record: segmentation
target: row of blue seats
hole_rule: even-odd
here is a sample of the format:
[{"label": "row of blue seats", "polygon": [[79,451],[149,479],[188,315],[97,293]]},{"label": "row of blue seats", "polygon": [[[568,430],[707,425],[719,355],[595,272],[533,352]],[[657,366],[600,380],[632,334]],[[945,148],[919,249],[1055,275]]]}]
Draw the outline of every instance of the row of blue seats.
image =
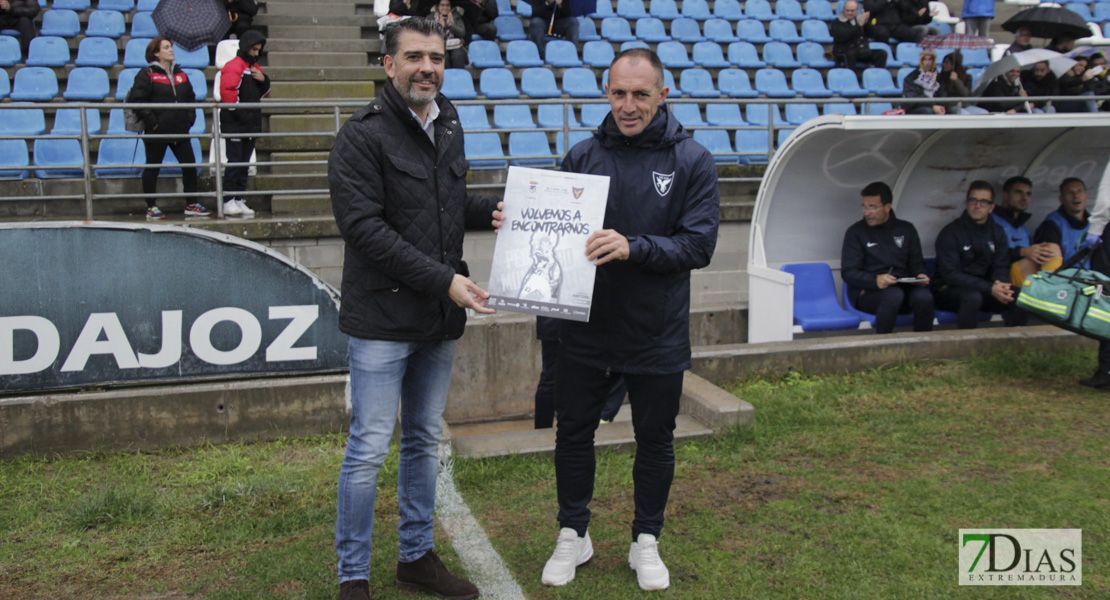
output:
[{"label": "row of blue seats", "polygon": [[[61,67],[70,64],[81,66],[111,67],[120,63],[118,44],[115,40],[99,37],[86,37],[79,42],[76,57],[72,59],[67,39],[53,36],[41,36],[33,39],[30,43],[25,64],[31,66]],[[174,44],[175,62],[184,68],[204,69],[210,65],[208,48],[203,47],[193,51],[188,51]],[[123,62],[124,67],[141,67],[149,64],[145,57],[145,52],[151,38],[132,38],[125,44]],[[8,67],[19,64],[21,56],[18,42],[15,38],[3,36],[0,39],[0,66]]]},{"label": "row of blue seats", "polygon": [[[142,11],[153,11],[157,6],[160,0],[115,0],[98,0],[97,9],[127,12],[135,10]],[[92,5],[91,0],[53,0],[51,8],[78,11],[85,11],[90,9]],[[38,0],[40,7],[44,9],[48,7],[47,0]]]},{"label": "row of blue seats", "polygon": [[[49,102],[59,96],[59,85],[57,76],[53,69],[45,67],[24,67],[15,72],[14,86],[5,72],[0,79],[0,100],[9,97],[14,101],[25,102]],[[66,90],[60,94],[63,99],[75,101],[101,101],[110,96],[110,83],[107,71],[99,67],[77,67],[69,72],[66,82]],[[121,71],[117,79],[115,99],[123,102],[140,68],[129,68]],[[203,101],[207,96],[207,81],[203,71],[189,68],[183,70],[188,77],[196,95],[196,101]]]},{"label": "row of blue seats", "polygon": [[1103,23],[1110,21],[1110,2],[1097,2],[1093,3],[1079,2],[1069,2],[1063,6],[1068,9],[1078,14],[1088,22]]},{"label": "row of blue seats", "polygon": [[[616,5],[609,1],[602,0],[597,3],[597,10],[589,16],[596,18],[619,16],[629,19],[652,17],[663,19],[676,19],[682,17],[705,20],[715,17],[736,21],[746,17],[762,20],[769,20],[776,17],[797,20],[809,18],[830,21],[836,17],[831,3],[823,0],[809,0],[804,5],[796,0],[777,0],[773,8],[769,0],[746,0],[743,5],[737,0],[716,0],[711,11],[707,0],[683,0],[680,11],[675,0],[650,0],[646,8],[643,0],[617,0]],[[518,15],[531,16],[530,6],[526,0],[517,0]]]},{"label": "row of blue seats", "polygon": [[[44,12],[38,34],[44,36],[76,37],[81,34],[81,25],[77,11],[56,9]],[[128,33],[123,13],[117,11],[97,10],[90,13],[84,32],[85,36],[118,38]],[[139,12],[134,14],[131,21],[130,36],[151,38],[159,36],[150,12]]]}]

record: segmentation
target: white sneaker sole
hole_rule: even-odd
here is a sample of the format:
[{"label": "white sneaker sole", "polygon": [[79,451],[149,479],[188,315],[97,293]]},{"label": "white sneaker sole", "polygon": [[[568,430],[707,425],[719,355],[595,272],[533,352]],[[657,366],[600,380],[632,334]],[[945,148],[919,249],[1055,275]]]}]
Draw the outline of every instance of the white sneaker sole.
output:
[{"label": "white sneaker sole", "polygon": [[541,577],[541,581],[544,585],[556,587],[560,587],[565,585],[574,580],[577,567],[582,565],[589,561],[593,555],[592,543],[586,550],[585,554],[579,557],[574,570],[571,570],[568,576],[562,579],[549,578],[546,573]]}]

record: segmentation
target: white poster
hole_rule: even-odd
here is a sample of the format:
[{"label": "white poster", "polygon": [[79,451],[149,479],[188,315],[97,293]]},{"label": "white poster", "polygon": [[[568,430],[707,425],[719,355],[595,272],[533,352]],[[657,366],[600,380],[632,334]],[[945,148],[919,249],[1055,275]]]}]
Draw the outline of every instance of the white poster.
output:
[{"label": "white poster", "polygon": [[588,322],[596,267],[586,257],[586,241],[593,232],[602,229],[608,194],[609,177],[511,166],[508,171],[503,210],[505,220],[497,235],[490,276],[487,306],[501,310]]}]

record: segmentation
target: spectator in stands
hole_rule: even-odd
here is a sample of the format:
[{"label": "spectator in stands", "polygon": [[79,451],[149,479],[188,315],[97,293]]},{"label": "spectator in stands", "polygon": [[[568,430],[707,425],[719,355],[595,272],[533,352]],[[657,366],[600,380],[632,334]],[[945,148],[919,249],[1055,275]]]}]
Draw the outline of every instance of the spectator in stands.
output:
[{"label": "spectator in stands", "polygon": [[1033,47],[1031,43],[1031,30],[1027,27],[1020,27],[1014,35],[1014,38],[1012,43],[1007,49],[1004,54],[1005,55],[1032,49]]},{"label": "spectator in stands", "polygon": [[991,81],[981,95],[985,98],[1020,98],[1019,100],[1011,101],[1002,100],[996,101],[980,101],[979,106],[989,112],[1014,114],[1019,113],[1028,113],[1032,111],[1032,107],[1024,98],[1028,95],[1022,86],[1021,79],[1021,67],[1015,67]]},{"label": "spectator in stands", "polygon": [[1047,243],[1055,247],[1065,262],[1081,249],[1085,247],[1090,215],[1086,209],[1088,198],[1087,190],[1084,182],[1074,176],[1063,179],[1059,187],[1059,208],[1048,215],[1034,233],[1033,240],[1037,243]]},{"label": "spectator in stands", "polygon": [[1002,227],[1007,237],[1010,263],[1010,280],[1012,285],[1020,288],[1024,279],[1042,269],[1055,270],[1062,262],[1059,247],[1045,242],[1033,244],[1029,230],[1024,224],[1033,216],[1026,211],[1031,201],[1032,181],[1022,176],[1015,176],[1007,179],[1003,186],[1002,203],[991,214],[993,220]]},{"label": "spectator in stands", "polygon": [[901,0],[864,0],[864,9],[871,17],[866,28],[869,36],[876,41],[887,42],[893,39],[899,42],[914,42],[919,41],[917,32],[910,26],[902,21],[900,6]]},{"label": "spectator in stands", "polygon": [[[1108,79],[1107,60],[1105,54],[1098,52],[1091,55],[1088,70],[1090,74],[1086,76],[1085,87],[1095,96],[1110,95],[1110,79]],[[1101,102],[1091,104],[1097,109],[1104,111],[1110,110],[1110,102],[1100,101]]]},{"label": "spectator in stands", "polygon": [[440,0],[428,16],[439,24],[447,32],[445,68],[464,68],[468,65],[467,45],[464,41],[467,37],[466,28],[463,18],[463,9],[452,5],[451,0]]},{"label": "spectator in stands", "polygon": [[[1089,219],[1089,226],[1086,242],[1089,247],[1101,247],[1091,256],[1091,268],[1105,275],[1110,275],[1110,257],[1107,253],[1102,237],[1106,232],[1106,226],[1110,218],[1110,163],[1102,174],[1093,211]],[[1110,389],[1110,342],[1100,341],[1098,351],[1098,364],[1096,371],[1092,377],[1081,379],[1080,384],[1097,389]]]},{"label": "spectator in stands", "polygon": [[529,24],[528,37],[537,45],[541,59],[545,56],[546,36],[552,35],[561,37],[573,43],[577,48],[579,41],[579,23],[576,17],[572,16],[570,0],[528,0],[532,6],[532,17]]},{"label": "spectator in stands", "polygon": [[495,312],[484,305],[489,294],[469,280],[466,263],[462,260],[464,228],[489,227],[498,198],[467,194],[463,133],[454,105],[439,92],[444,76],[445,32],[436,22],[423,18],[408,18],[383,27],[383,65],[387,76],[379,96],[354,114],[339,131],[329,157],[328,178],[336,224],[346,244],[339,325],[349,337],[351,418],[346,454],[340,470],[335,546],[341,599],[368,600],[376,485],[400,413],[400,476],[396,479],[400,501],[399,558],[395,577],[400,589],[427,592],[442,598],[472,599],[478,596],[477,586],[448,572],[434,550],[434,511],[439,447],[456,343],[464,331],[467,307],[481,313]]},{"label": "spectator in stands", "polygon": [[990,37],[990,23],[994,16],[994,4],[995,0],[964,0],[961,17],[965,24],[965,33],[973,36]]},{"label": "spectator in stands", "polygon": [[[150,63],[136,74],[130,98],[134,103],[189,103],[195,101],[195,93],[188,77],[174,61],[173,43],[169,40],[158,36],[147,45],[145,56]],[[148,164],[161,165],[168,147],[181,164],[196,162],[190,138],[185,137],[195,121],[196,109],[158,109],[136,108],[135,113],[143,122],[145,135],[142,139]],[[156,188],[160,165],[143,169],[142,186],[147,204],[147,218],[153,220],[165,219],[165,215],[156,205]],[[187,194],[196,194],[198,176],[196,167],[183,167],[182,172],[183,191]],[[212,212],[189,197],[184,211],[186,216],[208,216]],[[180,135],[180,137],[152,139],[150,135]]]},{"label": "spectator in stands", "polygon": [[899,0],[899,9],[902,22],[911,27],[915,35],[915,41],[919,42],[929,35],[936,35],[940,34],[940,28],[932,24],[934,14],[929,7],[929,0]]},{"label": "spectator in stands", "polygon": [[[1088,88],[1088,83],[1098,74],[1088,69],[1088,57],[1080,55],[1075,57],[1076,63],[1070,70],[1059,78],[1058,83],[1060,94],[1066,96],[1089,96],[1095,93]],[[1097,112],[1097,104],[1091,100],[1070,100],[1068,101],[1058,101],[1054,103],[1057,112]]]},{"label": "spectator in stands", "polygon": [[863,28],[870,16],[868,12],[858,12],[858,2],[854,0],[846,0],[842,13],[830,24],[829,31],[834,40],[832,50],[836,63],[842,63],[849,69],[857,69],[857,62],[863,62],[879,68],[885,68],[888,56],[885,51],[870,49],[869,40]]},{"label": "spectator in stands", "polygon": [[247,31],[251,29],[253,18],[258,13],[258,7],[255,0],[226,0],[227,9],[231,25],[227,35],[229,38],[233,36],[239,39]]},{"label": "spectator in stands", "polygon": [[[922,49],[919,59],[919,67],[907,74],[903,82],[903,98],[940,98],[945,96],[946,91],[940,82],[940,74],[936,69],[936,51],[930,48]],[[941,115],[946,114],[946,107],[940,103],[915,103],[906,105],[905,109],[908,114],[934,114]]]},{"label": "spectator in stands", "polygon": [[621,52],[611,64],[606,90],[611,109],[594,136],[572,147],[563,161],[562,171],[610,176],[609,195],[604,228],[593,232],[586,242],[587,258],[597,266],[590,322],[565,321],[562,326],[555,390],[558,415],[555,464],[560,530],[556,548],[544,568],[540,581],[549,586],[562,586],[574,579],[576,567],[590,559],[593,551],[588,532],[595,471],[594,438],[609,386],[606,373],[621,372],[627,382],[637,449],[632,471],[634,511],[629,561],[642,590],[667,589],[670,575],[657,550],[675,467],[673,443],[684,373],[691,365],[689,314],[691,270],[708,266],[718,238],[719,202],[717,171],[711,154],[688,134],[664,105],[670,88],[665,87],[663,66],[655,53],[640,47]]},{"label": "spectator in stands", "polygon": [[389,6],[389,10],[391,14],[399,16],[413,16],[426,17],[436,6],[437,0],[390,0]]},{"label": "spectator in stands", "polygon": [[[227,135],[226,142],[227,160],[229,164],[224,170],[223,189],[229,198],[224,204],[224,215],[250,217],[256,212],[248,207],[241,193],[246,191],[249,167],[245,164],[233,166],[229,163],[248,163],[255,149],[255,138],[249,134],[262,132],[262,111],[258,108],[234,108],[220,110],[220,130]],[[221,69],[221,87],[222,101],[226,103],[258,103],[270,93],[270,80],[257,63],[267,39],[256,30],[249,30],[240,37],[238,54]]]},{"label": "spectator in stands", "polygon": [[1051,50],[1064,54],[1074,49],[1076,38],[1066,34],[1051,39],[1049,45],[1045,48]]},{"label": "spectator in stands", "polygon": [[467,31],[477,35],[486,40],[496,41],[496,28],[494,21],[499,15],[497,0],[460,0],[463,11],[463,16],[467,27]]},{"label": "spectator in stands", "polygon": [[[892,190],[884,182],[872,182],[861,190],[863,218],[848,228],[842,246],[841,274],[854,298],[853,304],[861,311],[876,315],[875,331],[880,334],[892,333],[898,314],[914,314],[914,331],[932,331],[934,316],[934,305],[918,233],[911,223],[896,218],[892,208]],[[911,284],[900,280],[916,278]]]},{"label": "spectator in stands", "polygon": [[[555,385],[559,339],[559,327],[562,320],[546,317],[536,317],[536,334],[541,343],[541,356],[542,364],[540,377],[534,397],[534,429],[552,428],[554,422],[555,412]],[[610,373],[608,377],[610,383],[604,407],[600,416],[600,423],[610,423],[619,411],[627,392],[627,384],[620,373]]]},{"label": "spectator in stands", "polygon": [[958,50],[943,57],[939,80],[945,97],[962,98],[971,96],[971,77],[966,71],[963,65],[962,53]]},{"label": "spectator in stands", "polygon": [[[1051,70],[1047,61],[1042,61],[1033,65],[1032,69],[1022,71],[1020,77],[1023,88],[1029,96],[1059,96],[1059,84],[1056,76]],[[1035,112],[1045,112],[1047,101],[1041,101],[1030,102]],[[1048,109],[1054,112],[1054,108]]]},{"label": "spectator in stands", "polygon": [[15,29],[19,31],[20,45],[24,58],[27,57],[30,41],[37,36],[33,21],[40,11],[38,0],[0,0],[0,29]]},{"label": "spectator in stands", "polygon": [[[943,228],[936,239],[936,266],[932,284],[937,308],[957,313],[959,329],[973,329],[977,327],[979,311],[1002,312],[1008,309],[1014,298],[1014,292],[1008,282],[1010,265],[1007,238],[1004,229],[990,218],[994,205],[994,189],[990,183],[978,179],[970,184],[966,202],[966,209],[960,217]],[[1017,315],[1017,311],[1009,311],[1007,318]]]}]

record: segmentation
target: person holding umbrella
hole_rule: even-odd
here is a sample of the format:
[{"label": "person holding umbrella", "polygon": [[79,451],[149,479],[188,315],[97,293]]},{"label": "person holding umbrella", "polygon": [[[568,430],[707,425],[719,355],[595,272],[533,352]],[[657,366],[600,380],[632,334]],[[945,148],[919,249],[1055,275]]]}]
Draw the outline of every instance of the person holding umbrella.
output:
[{"label": "person holding umbrella", "polygon": [[226,0],[228,16],[231,26],[228,34],[229,37],[233,35],[237,38],[241,37],[247,31],[251,29],[253,18],[258,13],[258,7],[255,0]]},{"label": "person holding umbrella", "polygon": [[[1022,68],[1018,66],[993,79],[988,85],[983,93],[983,97],[1004,98],[1023,98],[1029,95],[1022,86],[1021,78]],[[1011,101],[999,101],[992,102],[980,102],[979,106],[990,112],[1012,114],[1033,112],[1028,102],[1023,100]]]},{"label": "person holding umbrella", "polygon": [[529,39],[537,46],[541,59],[545,58],[545,41],[547,36],[559,36],[573,43],[577,47],[579,43],[579,23],[576,17],[572,14],[570,0],[528,0],[532,6],[532,16],[529,27],[528,34]]},{"label": "person holding umbrella", "polygon": [[[249,167],[246,163],[250,160],[255,148],[255,138],[245,134],[261,132],[262,118],[260,108],[233,108],[220,110],[220,126],[222,131],[229,135],[226,144],[228,165],[224,170],[223,188],[230,197],[224,204],[224,215],[250,217],[256,213],[246,205],[240,193],[246,190]],[[257,103],[270,93],[270,80],[257,63],[267,39],[256,30],[249,30],[240,37],[238,54],[221,69],[221,92],[223,102],[232,104],[239,103]],[[245,163],[238,166],[229,163]]]},{"label": "person holding umbrella", "polygon": [[[144,169],[142,175],[142,186],[147,202],[147,218],[153,220],[165,219],[165,215],[156,205],[156,188],[158,175],[167,150],[171,150],[180,164],[196,163],[190,139],[186,135],[196,119],[196,110],[171,108],[161,109],[137,108],[135,112],[145,125],[143,141],[147,163],[155,165]],[[146,48],[145,57],[150,63],[136,74],[129,101],[137,103],[189,103],[195,101],[195,94],[187,76],[174,61],[173,43],[167,39],[159,37],[152,40]],[[197,193],[197,167],[183,167],[182,172],[183,191],[188,194]],[[189,196],[184,216],[208,216],[212,212]],[[181,134],[179,138],[152,138],[148,135]]]}]

